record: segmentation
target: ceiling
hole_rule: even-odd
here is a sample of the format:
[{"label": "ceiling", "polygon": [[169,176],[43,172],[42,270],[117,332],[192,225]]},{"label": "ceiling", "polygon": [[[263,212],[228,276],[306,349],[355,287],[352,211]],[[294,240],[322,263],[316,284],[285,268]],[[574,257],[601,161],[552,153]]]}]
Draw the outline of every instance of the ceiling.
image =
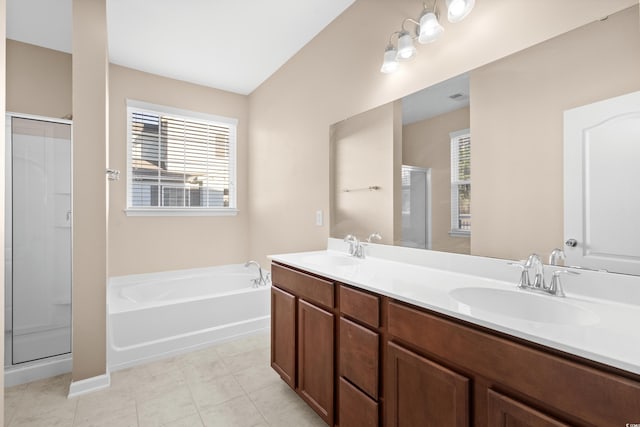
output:
[{"label": "ceiling", "polygon": [[[155,74],[242,94],[249,94],[275,72],[333,20],[356,0],[319,0],[311,1],[287,0],[107,0],[107,19],[110,62],[120,65]],[[71,0],[7,0],[7,37],[19,41],[71,53],[72,25]]]},{"label": "ceiling", "polygon": [[469,75],[465,73],[419,91],[407,96],[402,99],[402,111],[403,125],[409,124],[424,120],[465,107],[469,106]]}]

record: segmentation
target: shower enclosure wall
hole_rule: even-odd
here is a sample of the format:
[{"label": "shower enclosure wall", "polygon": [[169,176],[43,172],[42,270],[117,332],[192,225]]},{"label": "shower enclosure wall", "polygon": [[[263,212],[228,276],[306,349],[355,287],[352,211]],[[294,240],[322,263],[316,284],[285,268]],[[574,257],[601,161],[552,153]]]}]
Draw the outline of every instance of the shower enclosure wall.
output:
[{"label": "shower enclosure wall", "polygon": [[8,115],[7,120],[6,210],[5,309],[5,371],[45,364],[51,359],[71,352],[71,122],[26,116]]}]

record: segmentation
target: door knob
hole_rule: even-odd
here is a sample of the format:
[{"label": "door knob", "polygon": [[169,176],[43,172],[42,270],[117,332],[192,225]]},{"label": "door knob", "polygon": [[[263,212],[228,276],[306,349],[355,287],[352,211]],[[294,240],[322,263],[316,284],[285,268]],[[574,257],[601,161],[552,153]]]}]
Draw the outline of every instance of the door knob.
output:
[{"label": "door knob", "polygon": [[578,243],[576,239],[570,238],[565,243],[566,246],[571,247],[576,247]]}]

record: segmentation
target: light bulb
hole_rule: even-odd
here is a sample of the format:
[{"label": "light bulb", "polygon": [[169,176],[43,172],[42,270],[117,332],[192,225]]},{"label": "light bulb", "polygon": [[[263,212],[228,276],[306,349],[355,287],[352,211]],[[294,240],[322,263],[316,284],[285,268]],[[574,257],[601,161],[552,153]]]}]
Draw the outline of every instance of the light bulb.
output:
[{"label": "light bulb", "polygon": [[399,64],[397,60],[397,52],[395,48],[390,44],[386,49],[384,54],[383,63],[380,70],[383,73],[387,74],[395,72],[399,68]]},{"label": "light bulb", "polygon": [[407,32],[403,31],[398,39],[398,43],[397,58],[401,60],[405,60],[409,59],[415,55],[416,51],[415,45],[414,45],[412,36]]},{"label": "light bulb", "polygon": [[440,24],[436,15],[432,12],[427,12],[421,17],[420,21],[419,34],[418,41],[423,44],[429,43],[434,41],[443,33],[444,29]]},{"label": "light bulb", "polygon": [[459,22],[465,18],[469,14],[473,8],[476,0],[446,0],[446,4],[448,9],[448,18],[449,22],[454,23]]}]

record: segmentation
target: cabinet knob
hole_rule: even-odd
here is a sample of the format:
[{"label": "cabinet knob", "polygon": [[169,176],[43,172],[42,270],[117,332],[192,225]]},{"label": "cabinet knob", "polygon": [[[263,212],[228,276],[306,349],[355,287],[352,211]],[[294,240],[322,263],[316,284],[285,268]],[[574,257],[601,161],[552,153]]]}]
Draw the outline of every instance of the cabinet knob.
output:
[{"label": "cabinet knob", "polygon": [[576,239],[570,238],[565,243],[566,246],[571,247],[576,247],[578,243]]}]

